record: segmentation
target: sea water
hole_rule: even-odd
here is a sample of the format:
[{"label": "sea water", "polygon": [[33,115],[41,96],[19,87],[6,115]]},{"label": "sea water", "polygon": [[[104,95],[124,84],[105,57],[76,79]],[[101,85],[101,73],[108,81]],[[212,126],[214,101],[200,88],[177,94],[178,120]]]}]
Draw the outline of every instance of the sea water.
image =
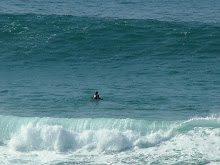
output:
[{"label": "sea water", "polygon": [[[220,164],[220,0],[151,0],[147,1],[137,0],[109,0],[103,1],[75,0],[36,0],[32,1],[20,0],[2,1],[0,3],[0,164],[83,164],[93,164],[97,165],[110,164],[213,164]],[[103,100],[90,100],[96,89]]]}]

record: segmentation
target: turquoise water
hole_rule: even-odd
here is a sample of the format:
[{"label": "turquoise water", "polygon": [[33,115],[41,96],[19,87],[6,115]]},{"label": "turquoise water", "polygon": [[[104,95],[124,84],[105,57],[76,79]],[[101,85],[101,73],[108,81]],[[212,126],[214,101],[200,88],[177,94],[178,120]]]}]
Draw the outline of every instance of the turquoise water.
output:
[{"label": "turquoise water", "polygon": [[[220,97],[220,32],[220,4],[217,0],[207,1],[136,1],[45,1],[38,0],[31,2],[21,0],[8,2],[4,0],[0,2],[0,132],[0,164],[167,164],[220,164],[220,137],[219,101]],[[102,100],[92,102],[91,98],[97,89]]]}]

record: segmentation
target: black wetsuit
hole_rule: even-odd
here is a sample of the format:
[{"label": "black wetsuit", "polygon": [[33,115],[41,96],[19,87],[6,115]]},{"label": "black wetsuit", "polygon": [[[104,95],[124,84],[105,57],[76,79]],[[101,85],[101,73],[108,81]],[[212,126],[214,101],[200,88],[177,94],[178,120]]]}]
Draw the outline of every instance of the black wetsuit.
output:
[{"label": "black wetsuit", "polygon": [[95,95],[94,94],[93,99],[96,100],[100,99],[99,95]]}]

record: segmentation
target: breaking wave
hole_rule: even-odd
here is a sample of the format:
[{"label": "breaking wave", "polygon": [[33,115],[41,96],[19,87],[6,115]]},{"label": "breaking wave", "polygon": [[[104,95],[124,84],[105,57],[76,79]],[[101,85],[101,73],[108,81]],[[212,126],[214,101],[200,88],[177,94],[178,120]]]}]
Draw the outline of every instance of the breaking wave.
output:
[{"label": "breaking wave", "polygon": [[[211,146],[219,145],[220,127],[220,117],[195,118],[184,121],[152,121],[129,119],[83,119],[51,118],[32,118],[8,116],[0,116],[0,124],[1,140],[4,145],[7,145],[14,150],[23,152],[39,150],[53,150],[61,152],[73,151],[76,152],[95,152],[102,153],[121,152],[138,148],[145,148],[152,147],[163,144],[165,142],[172,142],[173,139],[180,138],[187,136],[189,140],[198,136],[200,139],[200,143],[203,144],[202,140],[209,140],[210,136],[212,136],[212,141]],[[186,143],[191,143],[191,140]]]}]

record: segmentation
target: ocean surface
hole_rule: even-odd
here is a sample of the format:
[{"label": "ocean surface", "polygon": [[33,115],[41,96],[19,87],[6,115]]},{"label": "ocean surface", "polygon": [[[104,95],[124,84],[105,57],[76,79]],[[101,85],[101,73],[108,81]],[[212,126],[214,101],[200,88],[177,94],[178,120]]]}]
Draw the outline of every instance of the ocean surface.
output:
[{"label": "ocean surface", "polygon": [[[0,164],[12,165],[16,164],[39,165],[67,165],[71,164],[90,165],[106,165],[111,164],[118,165],[167,165],[176,164],[213,165],[220,164],[220,0],[214,0],[80,0],[1,0],[0,5]],[[97,89],[102,100],[92,100],[91,98]]]}]

